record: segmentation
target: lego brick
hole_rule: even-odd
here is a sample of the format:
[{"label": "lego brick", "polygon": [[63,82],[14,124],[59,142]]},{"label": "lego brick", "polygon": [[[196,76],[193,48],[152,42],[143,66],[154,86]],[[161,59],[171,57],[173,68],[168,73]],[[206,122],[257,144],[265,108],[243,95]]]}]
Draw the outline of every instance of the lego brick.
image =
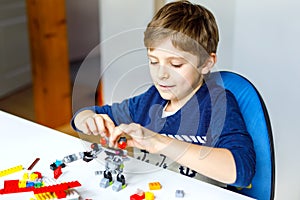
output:
[{"label": "lego brick", "polygon": [[37,163],[40,159],[41,158],[36,158],[32,164],[28,167],[28,170],[32,170],[33,168]]},{"label": "lego brick", "polygon": [[183,198],[184,196],[184,191],[182,190],[176,190],[175,195],[176,198]]},{"label": "lego brick", "polygon": [[63,183],[47,186],[46,186],[39,188],[34,188],[33,190],[34,194],[49,192],[53,192],[60,191],[68,190],[69,188],[78,187],[82,185],[77,181],[74,181],[70,182]]},{"label": "lego brick", "polygon": [[[4,188],[10,187],[15,188],[17,188],[19,184],[19,180],[5,180],[4,183]],[[25,187],[26,185],[26,180],[25,182]]]},{"label": "lego brick", "polygon": [[[31,191],[33,189],[30,187],[27,188],[25,184],[25,187],[24,188],[20,188],[19,185],[19,180],[5,180],[4,183],[4,189],[2,189],[0,190],[0,194],[4,194],[15,193]],[[26,184],[26,180],[25,183]]]},{"label": "lego brick", "polygon": [[55,194],[59,200],[60,199],[65,198],[67,195],[68,194],[64,191],[56,191]]},{"label": "lego brick", "polygon": [[[7,180],[5,181],[4,182],[4,189],[2,189],[0,190],[0,194],[18,193],[22,192],[26,192],[33,191],[34,193],[34,194],[50,192],[63,191],[76,187],[81,186],[81,184],[77,181],[68,182],[64,183],[47,186],[42,187],[38,188],[32,187],[22,187],[24,188],[19,187],[20,181],[18,180]],[[21,180],[23,185],[25,183],[27,182],[25,180]]]},{"label": "lego brick", "polygon": [[155,198],[154,193],[147,191],[149,192],[145,192],[145,200],[154,200],[154,196]]},{"label": "lego brick", "polygon": [[24,173],[23,176],[23,180],[28,180],[29,178],[29,174],[28,173]]},{"label": "lego brick", "polygon": [[101,188],[105,188],[111,185],[113,183],[108,181],[110,180],[106,178],[102,178],[100,182],[100,186]]},{"label": "lego brick", "polygon": [[145,198],[137,194],[134,194],[130,196],[130,200],[142,200]]},{"label": "lego brick", "polygon": [[38,174],[32,173],[31,173],[29,177],[29,180],[33,181],[37,179],[38,178]]},{"label": "lego brick", "polygon": [[8,168],[8,169],[0,171],[0,177],[1,177],[17,172],[23,170],[23,166],[21,165],[16,166],[11,168]]},{"label": "lego brick", "polygon": [[35,183],[31,181],[27,181],[26,183],[26,187],[34,187],[34,185]]},{"label": "lego brick", "polygon": [[62,169],[61,171],[62,167],[63,166],[58,166],[54,171],[54,177],[55,179],[59,178],[62,173]]},{"label": "lego brick", "polygon": [[42,178],[42,174],[39,172],[35,171],[34,174],[36,174],[38,177],[38,179]]},{"label": "lego brick", "polygon": [[116,191],[117,192],[125,188],[126,186],[126,184],[123,185],[122,182],[116,181],[115,181],[112,187],[113,191]]},{"label": "lego brick", "polygon": [[149,189],[152,190],[160,190],[161,189],[161,185],[160,182],[153,182],[149,183]]}]

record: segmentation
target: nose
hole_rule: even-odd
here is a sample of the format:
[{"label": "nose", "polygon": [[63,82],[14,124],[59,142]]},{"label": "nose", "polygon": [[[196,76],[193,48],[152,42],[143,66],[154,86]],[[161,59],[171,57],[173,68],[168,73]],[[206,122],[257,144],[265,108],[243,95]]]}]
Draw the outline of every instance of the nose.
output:
[{"label": "nose", "polygon": [[165,79],[169,78],[169,74],[168,67],[163,64],[160,64],[158,70],[158,78],[161,79]]}]

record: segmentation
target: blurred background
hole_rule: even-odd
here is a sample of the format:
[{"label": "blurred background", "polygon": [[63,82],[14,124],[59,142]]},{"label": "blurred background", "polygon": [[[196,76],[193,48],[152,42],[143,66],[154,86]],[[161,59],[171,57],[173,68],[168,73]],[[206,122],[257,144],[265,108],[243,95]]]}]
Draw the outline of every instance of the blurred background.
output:
[{"label": "blurred background", "polygon": [[[94,104],[110,103],[139,93],[151,84],[147,70],[147,60],[143,46],[143,30],[153,15],[167,0],[45,0],[41,1],[33,0],[0,0],[0,109],[19,116],[59,130],[65,133],[78,136],[68,125],[73,113],[82,106]],[[260,91],[268,109],[271,120],[275,144],[276,164],[276,188],[275,199],[300,199],[300,191],[298,185],[300,177],[300,158],[297,154],[300,129],[298,124],[300,109],[300,76],[299,58],[300,12],[300,1],[294,0],[266,0],[262,1],[256,0],[239,1],[235,0],[219,1],[191,0],[205,6],[213,12],[217,20],[220,31],[220,40],[216,70],[230,70],[238,72],[248,78]]]},{"label": "blurred background", "polygon": [[[89,0],[85,1],[79,0],[53,1],[46,1],[34,5],[34,1],[14,0],[0,1],[0,108],[3,110],[27,119],[33,121],[39,121],[43,124],[57,129],[61,129],[67,133],[74,134],[67,124],[71,115],[71,89],[78,70],[81,64],[90,51],[100,42],[99,15],[99,4],[98,0]],[[67,84],[70,86],[67,90],[69,104],[63,105],[60,103],[53,104],[58,100],[48,99],[49,95],[43,94],[46,96],[34,98],[34,94],[42,96],[38,88],[34,88],[34,83],[39,87],[49,91],[53,90],[59,94],[51,96],[59,99],[64,91],[57,91],[60,89],[53,87],[57,81],[60,84]],[[58,29],[56,34],[60,37],[59,42],[67,44],[67,48],[61,48],[61,45],[49,47],[55,43],[41,41],[41,35],[45,34],[52,31],[50,25],[55,32],[56,26],[52,21],[58,20],[59,17],[67,22],[61,25],[67,29]],[[42,101],[45,97],[49,102],[49,106],[68,107],[64,110],[65,114],[60,112],[48,117],[42,117],[47,114],[47,108],[41,108],[33,103],[42,104],[37,101]],[[63,56],[58,59],[67,61],[60,63],[61,66],[52,67],[56,64],[51,61],[51,56],[55,57],[55,53],[50,54],[57,51]],[[42,30],[38,31],[36,27],[32,31],[29,26],[37,21],[34,17],[44,19],[38,22],[40,27],[44,26]],[[48,59],[37,52],[44,52],[49,54],[49,63],[47,67],[47,60]],[[34,73],[35,68],[45,69],[45,73]],[[50,76],[53,83],[45,83],[47,78],[47,74]],[[59,118],[60,114],[68,116],[67,118],[61,118],[59,122],[54,118]],[[35,48],[37,42],[44,43],[45,47],[41,46]],[[61,78],[52,73],[58,74],[63,73],[66,77]],[[59,14],[57,10],[59,6],[63,9]],[[30,67],[33,61],[36,67]],[[46,25],[48,19],[52,24]],[[45,68],[53,68],[52,72]],[[48,10],[42,7],[50,8]],[[54,15],[58,15],[57,19]],[[35,75],[40,77],[34,77]],[[45,112],[45,114],[39,113]]]}]

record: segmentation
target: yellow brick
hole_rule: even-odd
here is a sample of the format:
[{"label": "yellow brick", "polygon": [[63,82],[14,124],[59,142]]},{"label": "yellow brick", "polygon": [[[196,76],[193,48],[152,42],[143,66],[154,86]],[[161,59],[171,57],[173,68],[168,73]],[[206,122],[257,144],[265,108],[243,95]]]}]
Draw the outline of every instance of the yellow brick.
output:
[{"label": "yellow brick", "polygon": [[34,173],[31,173],[30,176],[30,180],[34,181],[35,180],[38,178],[38,175]]},{"label": "yellow brick", "polygon": [[154,200],[154,193],[150,192],[145,192],[145,200]]},{"label": "yellow brick", "polygon": [[44,200],[44,198],[39,194],[35,194],[36,199],[39,200]]},{"label": "yellow brick", "polygon": [[26,180],[30,179],[29,178],[29,177],[28,173],[24,173],[23,175],[23,179]]},{"label": "yellow brick", "polygon": [[18,184],[19,188],[26,188],[26,180],[19,180],[19,183]]},{"label": "yellow brick", "polygon": [[19,165],[5,170],[0,171],[0,177],[8,175],[19,171],[23,170],[23,166],[21,165]]}]

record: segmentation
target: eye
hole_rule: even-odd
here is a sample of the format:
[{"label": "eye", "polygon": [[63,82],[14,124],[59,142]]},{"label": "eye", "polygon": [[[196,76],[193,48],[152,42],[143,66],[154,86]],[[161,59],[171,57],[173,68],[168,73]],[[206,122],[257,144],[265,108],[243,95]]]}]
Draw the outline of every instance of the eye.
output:
[{"label": "eye", "polygon": [[149,64],[152,65],[157,65],[158,63],[158,61],[153,61],[149,60]]},{"label": "eye", "polygon": [[172,66],[176,68],[180,68],[183,64],[173,64],[171,63]]}]

